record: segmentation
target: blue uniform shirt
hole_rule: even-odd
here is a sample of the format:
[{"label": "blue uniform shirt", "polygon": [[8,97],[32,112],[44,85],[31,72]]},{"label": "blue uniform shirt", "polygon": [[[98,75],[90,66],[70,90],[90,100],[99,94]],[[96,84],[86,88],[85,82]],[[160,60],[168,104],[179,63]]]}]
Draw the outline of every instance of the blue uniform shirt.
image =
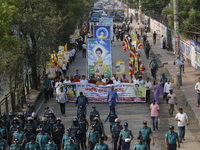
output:
[{"label": "blue uniform shirt", "polygon": [[40,143],[36,142],[31,143],[33,142],[28,142],[25,147],[25,150],[39,150],[40,148],[39,144]]},{"label": "blue uniform shirt", "polygon": [[70,142],[68,141],[69,139],[70,136],[75,142],[76,140],[76,138],[74,134],[70,133],[69,135],[65,134],[63,135],[62,140],[64,142],[64,146],[65,146]]},{"label": "blue uniform shirt", "polygon": [[68,143],[66,146],[65,145],[63,150],[78,150],[78,148],[77,144],[73,143],[72,144]]},{"label": "blue uniform shirt", "polygon": [[178,137],[178,133],[176,132],[172,132],[168,131],[167,133],[166,131],[165,138],[167,138],[168,145],[169,144],[176,144],[176,140]]},{"label": "blue uniform shirt", "polygon": [[8,145],[5,139],[1,139],[0,142],[0,149],[3,150],[7,150],[5,149],[9,146]]},{"label": "blue uniform shirt", "polygon": [[94,150],[109,150],[108,145],[105,143],[101,144],[99,143],[98,142],[95,146]]},{"label": "blue uniform shirt", "polygon": [[88,138],[90,138],[89,141],[94,143],[99,141],[100,135],[98,131],[94,131],[90,130],[88,134]]},{"label": "blue uniform shirt", "polygon": [[147,128],[141,127],[139,131],[139,134],[142,135],[144,141],[145,140],[150,140],[150,134],[152,134],[152,131],[150,127],[145,127]]},{"label": "blue uniform shirt", "polygon": [[142,142],[141,144],[138,142],[137,141],[134,145],[134,146],[133,150],[149,150],[149,148],[146,142]]},{"label": "blue uniform shirt", "polygon": [[46,144],[45,146],[45,150],[58,150],[58,149],[57,145],[52,143],[53,144]]},{"label": "blue uniform shirt", "polygon": [[14,131],[13,135],[13,139],[18,139],[18,143],[21,144],[24,138],[27,138],[25,136],[25,132],[23,131],[19,131],[21,132]]},{"label": "blue uniform shirt", "polygon": [[13,144],[12,144],[9,149],[10,150],[23,150],[23,149],[22,145],[18,144],[17,145]]},{"label": "blue uniform shirt", "polygon": [[45,149],[45,145],[48,143],[49,135],[48,133],[44,133],[44,134],[39,133],[37,136],[37,138],[36,138],[39,144],[40,148],[40,150],[44,150]]},{"label": "blue uniform shirt", "polygon": [[2,126],[0,129],[0,132],[3,138],[5,138],[6,137],[8,132],[6,127]]},{"label": "blue uniform shirt", "polygon": [[124,140],[127,138],[129,138],[133,136],[132,131],[128,129],[126,130],[122,129],[119,135],[120,137],[121,135],[121,139]]}]

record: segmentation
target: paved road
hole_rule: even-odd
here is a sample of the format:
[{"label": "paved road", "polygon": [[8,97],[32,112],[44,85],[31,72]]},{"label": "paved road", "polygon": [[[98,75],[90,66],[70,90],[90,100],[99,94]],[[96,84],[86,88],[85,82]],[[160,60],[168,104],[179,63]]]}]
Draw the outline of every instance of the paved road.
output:
[{"label": "paved road", "polygon": [[[151,120],[149,115],[150,113],[146,104],[138,103],[132,104],[118,104],[116,108],[119,114],[119,118],[123,121],[120,123],[129,122],[129,129],[133,130],[134,139],[131,145],[131,150],[136,140],[138,134],[138,130],[142,125],[142,121],[145,120],[147,121],[149,126],[151,127]],[[168,118],[168,111],[166,108],[166,103],[160,97],[161,116],[159,120],[159,130],[154,132],[155,140],[155,145],[150,149],[159,150],[164,150],[165,148],[164,141],[164,137],[165,133],[168,129],[169,125],[172,124],[176,127],[177,123],[172,118]],[[128,76],[128,58],[129,52],[124,53],[121,46],[121,41],[114,41],[112,45],[112,56],[113,62],[116,60],[125,60],[126,70],[127,78]],[[69,67],[68,75],[74,75],[77,68],[81,75],[86,74],[87,67],[86,69],[87,62],[86,58],[82,58],[81,52],[77,52],[77,57],[74,63]],[[66,113],[67,117],[61,117],[66,128],[72,123],[72,119],[76,113],[76,109],[74,103],[66,103]],[[193,134],[195,131],[192,132],[188,127],[186,130],[186,142],[181,145],[182,149],[189,150],[189,146],[198,146],[198,142],[195,138]],[[47,104],[38,105],[38,112],[39,116],[42,116],[45,106],[49,106],[59,118],[60,114],[59,105],[55,101],[55,99],[51,99]],[[103,104],[97,103],[99,104],[95,104],[101,115],[102,120],[104,120],[108,113],[108,108],[107,104]],[[143,51],[141,57],[146,70],[142,78],[146,79],[146,77],[150,75],[150,71],[148,67],[149,61],[144,57],[144,53]],[[108,121],[104,126],[107,135],[110,137],[109,126]],[[165,68],[159,68],[158,74],[166,72]],[[89,113],[93,104],[90,103],[88,107],[88,111]],[[105,143],[108,143],[111,150],[112,150],[112,144],[108,141]],[[177,128],[174,129],[177,131]],[[178,91],[176,91],[178,95]]]}]

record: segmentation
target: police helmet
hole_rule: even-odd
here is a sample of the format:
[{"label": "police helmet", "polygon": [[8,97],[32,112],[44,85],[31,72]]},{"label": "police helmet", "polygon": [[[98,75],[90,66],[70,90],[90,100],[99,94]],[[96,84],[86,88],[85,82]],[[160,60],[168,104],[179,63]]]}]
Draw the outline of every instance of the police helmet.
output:
[{"label": "police helmet", "polygon": [[99,118],[98,117],[94,117],[93,121],[97,121],[95,120],[99,121]]},{"label": "police helmet", "polygon": [[115,122],[121,122],[121,121],[118,117],[117,119],[116,117]]},{"label": "police helmet", "polygon": [[47,118],[46,117],[42,117],[41,121],[47,121]]},{"label": "police helmet", "polygon": [[32,121],[34,119],[32,117],[28,117],[27,120],[30,121],[28,120]]},{"label": "police helmet", "polygon": [[73,118],[72,121],[74,122],[78,122],[78,119],[77,118]]},{"label": "police helmet", "polygon": [[13,120],[14,121],[19,121],[18,117],[14,117]]},{"label": "police helmet", "polygon": [[33,112],[32,115],[33,118],[37,117],[37,116],[36,112]]},{"label": "police helmet", "polygon": [[23,114],[24,113],[20,112],[19,111],[18,116],[23,116]]},{"label": "police helmet", "polygon": [[0,116],[3,118],[7,118],[7,115],[5,113]]},{"label": "police helmet", "polygon": [[14,116],[14,113],[13,112],[9,112],[8,116],[9,115],[10,116]]},{"label": "police helmet", "polygon": [[58,117],[57,116],[56,121],[61,121],[61,119],[62,118]]}]

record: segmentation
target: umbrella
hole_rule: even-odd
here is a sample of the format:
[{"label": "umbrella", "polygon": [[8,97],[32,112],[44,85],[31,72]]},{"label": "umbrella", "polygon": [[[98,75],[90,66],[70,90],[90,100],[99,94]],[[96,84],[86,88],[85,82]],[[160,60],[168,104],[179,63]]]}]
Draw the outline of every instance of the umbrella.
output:
[{"label": "umbrella", "polygon": [[137,25],[133,28],[138,29],[145,28],[147,26],[143,24],[139,24]]}]

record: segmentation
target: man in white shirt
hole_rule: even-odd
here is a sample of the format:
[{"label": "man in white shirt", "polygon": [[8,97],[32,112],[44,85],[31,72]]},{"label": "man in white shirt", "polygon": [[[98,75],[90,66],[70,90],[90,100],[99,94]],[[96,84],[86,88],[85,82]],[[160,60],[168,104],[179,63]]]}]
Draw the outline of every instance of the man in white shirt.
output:
[{"label": "man in white shirt", "polygon": [[101,78],[104,83],[106,83],[106,77],[105,79],[103,74],[101,77]]},{"label": "man in white shirt", "polygon": [[[164,85],[164,90],[165,96],[166,98],[169,93],[170,93],[169,90],[172,89],[172,85],[170,81],[170,79],[168,79],[166,83]],[[167,103],[168,105],[168,99],[166,99]]]},{"label": "man in white shirt", "polygon": [[73,61],[73,53],[72,48],[69,52],[70,63],[74,62]]},{"label": "man in white shirt", "polygon": [[199,76],[198,81],[195,86],[195,90],[197,91],[197,107],[199,107],[200,103],[200,78]]},{"label": "man in white shirt", "polygon": [[145,83],[143,79],[142,80],[142,75],[138,75],[138,82],[141,83]]},{"label": "man in white shirt", "polygon": [[149,77],[148,77],[145,83],[146,91],[146,103],[150,104],[150,90],[152,86],[152,83],[150,81]]},{"label": "man in white shirt", "polygon": [[168,90],[171,92],[167,95],[168,103],[168,105],[169,109],[168,107],[169,111],[169,117],[172,117],[173,115],[174,108],[174,104],[178,105],[177,104],[177,99],[175,93],[174,94],[172,89]]},{"label": "man in white shirt", "polygon": [[55,83],[56,96],[60,91],[60,87],[62,84],[62,82],[60,82],[60,78],[58,76]]},{"label": "man in white shirt", "polygon": [[113,82],[116,80],[116,74],[113,74],[113,78],[112,76],[111,79]]},{"label": "man in white shirt", "polygon": [[63,83],[64,84],[71,83],[71,79],[70,81],[68,76],[67,76]]},{"label": "man in white shirt", "polygon": [[116,76],[114,81],[113,79],[113,83],[116,84],[120,84],[121,83],[117,76]]},{"label": "man in white shirt", "polygon": [[183,109],[181,108],[179,108],[179,113],[176,114],[175,119],[177,122],[178,120],[178,127],[179,131],[180,141],[182,144],[182,140],[185,141],[185,137],[184,139],[185,135],[185,128],[186,124],[189,124],[189,120],[187,114],[183,112]]},{"label": "man in white shirt", "polygon": [[82,80],[81,78],[80,83],[88,83],[88,80],[87,80],[85,75],[82,75]]},{"label": "man in white shirt", "polygon": [[68,101],[67,96],[64,90],[63,91],[63,87],[60,87],[60,92],[56,95],[56,99],[57,103],[61,104],[60,105],[60,108],[62,116],[66,117],[65,112],[65,103]]},{"label": "man in white shirt", "polygon": [[84,42],[82,45],[83,50],[82,51],[82,57],[85,58],[86,58],[86,50],[87,46]]}]

